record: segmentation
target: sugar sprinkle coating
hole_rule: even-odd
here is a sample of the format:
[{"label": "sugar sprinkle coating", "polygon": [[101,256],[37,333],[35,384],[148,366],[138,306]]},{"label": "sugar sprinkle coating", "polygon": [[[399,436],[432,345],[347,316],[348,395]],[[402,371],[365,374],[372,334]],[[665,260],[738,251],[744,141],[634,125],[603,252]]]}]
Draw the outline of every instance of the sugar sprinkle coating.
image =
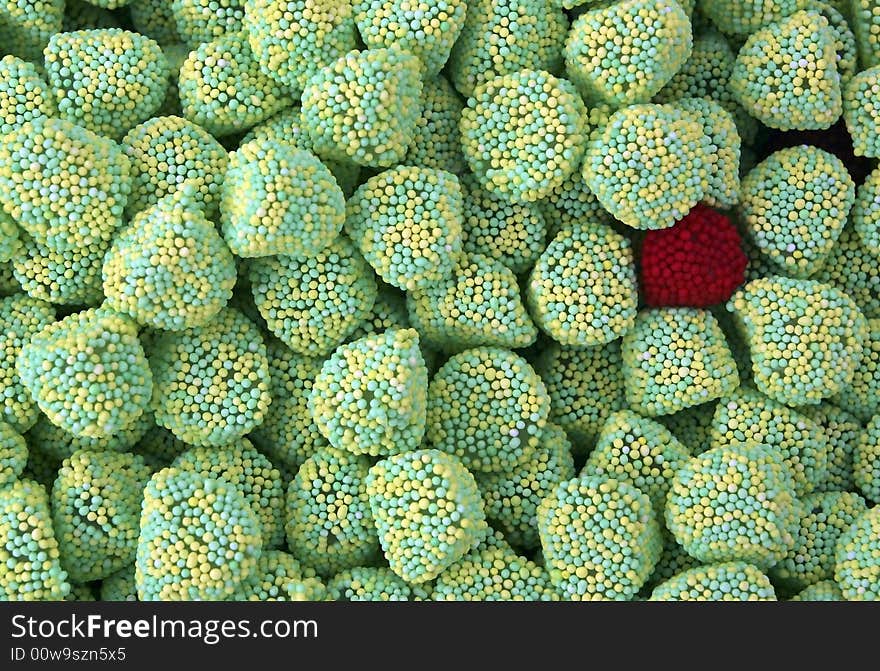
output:
[{"label": "sugar sprinkle coating", "polygon": [[164,99],[169,76],[167,61],[159,45],[153,40],[137,33],[115,28],[58,33],[50,39],[44,51],[46,72],[50,84],[55,91],[59,117],[94,132],[117,140],[130,129],[149,118],[156,112]]},{"label": "sugar sprinkle coating", "polygon": [[230,299],[236,279],[236,271],[232,254],[210,220],[204,216],[194,183],[188,182],[179,190],[164,196],[159,202],[136,215],[118,235],[103,260],[103,290],[109,307],[128,315],[139,323],[153,328],[176,331],[205,325],[215,317]]},{"label": "sugar sprinkle coating", "polygon": [[153,378],[134,322],[106,308],[98,308],[73,314],[40,330],[22,348],[16,364],[19,375],[40,408],[53,423],[76,436],[100,438],[114,434],[135,422],[146,409],[151,399]]},{"label": "sugar sprinkle coating", "polygon": [[345,231],[384,282],[403,290],[423,289],[450,277],[462,247],[462,228],[463,206],[461,189],[457,177],[443,170],[412,166],[399,166],[381,172],[365,181],[346,203]]},{"label": "sugar sprinkle coating", "polygon": [[880,168],[876,168],[866,178],[856,191],[855,201],[852,210],[852,227],[856,232],[863,247],[877,258],[880,258]]},{"label": "sugar sprinkle coating", "polygon": [[33,63],[9,54],[0,59],[0,136],[11,132],[30,121],[47,117],[57,116],[57,109],[52,92]]},{"label": "sugar sprinkle coating", "polygon": [[425,0],[354,0],[354,18],[363,41],[369,48],[396,47],[414,54],[422,61],[426,75],[436,75],[448,60],[450,53],[464,26],[467,7],[464,0],[443,0],[436,2]]},{"label": "sugar sprinkle coating", "polygon": [[827,476],[815,487],[816,492],[837,491],[851,491],[855,490],[854,475],[854,452],[862,434],[863,426],[855,416],[825,401],[818,405],[808,405],[798,408],[800,412],[819,425],[820,429],[827,438],[829,447]]},{"label": "sugar sprinkle coating", "polygon": [[473,476],[456,457],[436,450],[425,449],[387,457],[371,467],[366,482],[370,504],[383,552],[392,570],[409,583],[416,585],[434,579],[482,540],[487,531],[483,507],[476,481]]},{"label": "sugar sprinkle coating", "polygon": [[324,363],[313,384],[309,404],[317,427],[333,446],[357,454],[383,456],[418,449],[425,433],[428,390],[427,371],[419,347],[418,333],[413,329],[392,329],[370,335],[338,347]]},{"label": "sugar sprinkle coating", "polygon": [[547,422],[531,459],[510,470],[493,473],[478,473],[477,478],[487,517],[493,525],[501,531],[509,542],[518,547],[532,550],[540,545],[537,523],[537,509],[540,503],[560,482],[574,478],[575,472],[570,443],[565,433],[558,425]]},{"label": "sugar sprinkle coating", "polygon": [[545,384],[550,400],[550,419],[566,431],[575,446],[584,445],[592,446],[601,429],[610,415],[627,407],[620,339],[601,346],[582,348],[567,347],[554,343],[549,344],[540,355],[535,364],[536,369]]},{"label": "sugar sprinkle coating", "polygon": [[841,590],[833,580],[825,580],[813,584],[805,588],[789,600],[791,601],[845,601]]},{"label": "sugar sprinkle coating", "polygon": [[238,488],[233,484],[175,468],[166,468],[152,476],[145,489],[136,557],[135,578],[139,601],[225,600],[234,595],[243,581],[256,570],[258,559],[262,551],[262,538],[259,520]]},{"label": "sugar sprinkle coating", "polygon": [[18,432],[23,433],[32,427],[38,419],[39,411],[36,403],[16,368],[16,361],[23,347],[40,331],[55,321],[55,309],[47,302],[19,293],[0,299],[0,380],[0,419],[9,424]]},{"label": "sugar sprinkle coating", "polygon": [[459,126],[463,152],[470,169],[487,190],[515,201],[531,202],[546,197],[578,167],[583,153],[586,108],[571,83],[542,70],[524,70],[490,79],[474,89],[462,114]]},{"label": "sugar sprinkle coating", "polygon": [[703,202],[718,209],[730,209],[740,200],[740,186],[741,140],[734,117],[720,104],[710,99],[687,97],[676,101],[671,105],[698,118],[709,141],[708,152],[712,167],[708,175]]},{"label": "sugar sprinkle coating", "polygon": [[228,34],[200,45],[190,52],[180,68],[178,87],[183,116],[202,127],[216,137],[225,136],[245,131],[292,104],[288,90],[264,73],[250,49],[245,32]]},{"label": "sugar sprinkle coating", "polygon": [[737,0],[698,0],[697,8],[723,32],[735,37],[744,37],[754,33],[761,27],[790,15],[797,11],[804,4],[803,0],[765,0],[744,3]]},{"label": "sugar sprinkle coating", "polygon": [[665,510],[666,526],[688,553],[704,562],[746,561],[764,569],[771,567],[785,556],[794,545],[800,510],[789,469],[775,452],[757,444],[716,447],[694,458],[674,475]]},{"label": "sugar sprinkle coating", "polygon": [[852,492],[829,492],[805,496],[802,500],[802,516],[795,533],[795,543],[786,555],[770,569],[769,574],[777,584],[791,592],[799,591],[812,584],[834,576],[836,544],[839,538],[868,507],[862,497]]},{"label": "sugar sprinkle coating", "polygon": [[[822,266],[811,279],[831,285],[847,295],[869,319],[880,318],[880,265],[877,250],[867,247],[855,225],[848,225],[844,229]],[[853,215],[852,224],[858,223],[859,219]]]},{"label": "sugar sprinkle coating", "polygon": [[381,48],[362,51],[353,50],[317,71],[307,82],[302,95],[302,120],[317,154],[340,161],[349,161],[364,166],[387,167],[403,159],[414,137],[417,121],[421,114],[422,70],[420,61],[413,55],[398,49]]},{"label": "sugar sprinkle coating", "polygon": [[[55,470],[60,467],[62,462],[77,452],[82,451],[93,453],[101,452],[124,453],[132,451],[135,446],[155,424],[152,413],[148,411],[143,413],[133,424],[111,435],[99,437],[76,436],[53,424],[45,415],[41,415],[34,425],[25,435],[30,446],[36,448],[42,457],[55,465]],[[54,474],[49,486],[55,479]]]},{"label": "sugar sprinkle coating", "polygon": [[65,7],[65,0],[30,0],[26,2],[15,0],[5,0],[0,7],[0,41],[4,46],[4,51],[25,60],[39,63],[42,59],[42,51],[52,36],[62,30]]},{"label": "sugar sprinkle coating", "polygon": [[545,560],[552,582],[566,600],[629,600],[637,593],[649,576],[661,554],[662,546],[659,526],[648,497],[629,483],[599,476],[588,476],[565,481],[559,484],[538,508],[538,526]]},{"label": "sugar sprinkle coating", "polygon": [[343,193],[330,170],[311,152],[287,144],[257,139],[241,145],[231,156],[221,189],[221,219],[223,235],[233,253],[241,257],[258,257],[284,255],[301,258],[315,255],[332,243],[342,228],[345,217],[345,201]]},{"label": "sugar sprinkle coating", "polygon": [[322,0],[318,2],[310,0],[243,0],[244,14],[243,24],[249,36],[249,42],[263,72],[296,93],[302,92],[310,78],[319,70],[356,47],[357,37],[352,4],[349,0]]},{"label": "sugar sprinkle coating", "polygon": [[141,457],[127,453],[81,451],[74,453],[62,463],[51,492],[51,500],[54,529],[59,542],[61,562],[72,581],[88,582],[104,578],[134,562],[139,533],[142,492],[152,474]]},{"label": "sugar sprinkle coating", "polygon": [[424,79],[421,99],[422,103],[422,113],[416,122],[414,134],[403,162],[407,165],[417,165],[422,167],[443,170],[459,176],[467,170],[461,147],[459,128],[459,119],[465,104],[447,78],[438,74],[436,77]]},{"label": "sugar sprinkle coating", "polygon": [[618,107],[647,102],[665,85],[690,57],[693,44],[691,21],[683,8],[676,0],[625,0],[585,11],[573,22],[565,44],[565,70],[588,104],[605,103]]},{"label": "sugar sprinkle coating", "polygon": [[284,533],[284,490],[281,474],[264,455],[257,451],[248,439],[242,438],[234,443],[224,446],[192,447],[175,458],[172,464],[174,468],[195,473],[204,478],[223,480],[233,485],[240,490],[249,506],[259,520],[263,548],[275,548],[282,544]]},{"label": "sugar sprinkle coating", "polygon": [[868,324],[868,333],[864,348],[864,354],[861,362],[855,373],[852,382],[837,395],[831,399],[832,403],[850,412],[863,422],[869,422],[873,416],[880,414],[880,319],[869,319]]},{"label": "sugar sprinkle coating", "polygon": [[710,28],[700,32],[694,31],[693,46],[691,56],[669,81],[654,97],[654,101],[660,103],[672,103],[680,99],[696,97],[712,100],[724,107],[734,118],[742,141],[747,144],[754,143],[758,129],[758,123],[735,99],[729,85],[729,81],[735,64],[736,54],[724,36],[716,30]]},{"label": "sugar sprinkle coating", "polygon": [[640,104],[622,108],[611,116],[600,135],[589,144],[583,164],[583,174],[588,186],[603,206],[617,219],[631,227],[644,230],[667,228],[684,216],[705,196],[711,162],[715,159],[706,152],[710,145],[698,117],[667,105]]},{"label": "sugar sprinkle coating", "polygon": [[810,493],[824,481],[827,474],[830,448],[824,432],[816,422],[749,387],[742,387],[721,399],[716,408],[710,431],[710,442],[712,447],[746,444],[759,444],[774,451],[790,469],[796,493],[802,495]]},{"label": "sugar sprinkle coating", "polygon": [[864,497],[875,504],[880,503],[880,413],[867,424],[853,450],[853,478],[855,486]]},{"label": "sugar sprinkle coating", "polygon": [[552,72],[560,71],[563,61],[563,49],[570,22],[565,13],[545,0],[469,0],[463,28],[451,51],[448,70],[452,83],[462,95],[470,96],[476,88],[494,77],[511,74],[524,69],[541,70]]},{"label": "sugar sprinkle coating", "polygon": [[738,54],[730,82],[734,95],[748,112],[769,127],[784,130],[817,130],[829,128],[843,112],[840,76],[837,70],[836,35],[825,17],[814,11],[802,11],[751,34]]},{"label": "sugar sprinkle coating", "polygon": [[880,38],[878,38],[878,29],[880,29],[880,16],[877,12],[877,5],[875,0],[850,0],[851,23],[856,40],[860,65],[864,68],[870,68],[880,64]]},{"label": "sugar sprinkle coating", "polygon": [[750,171],[742,181],[742,194],[738,210],[746,232],[756,247],[782,275],[804,278],[813,275],[822,265],[841,234],[855,199],[855,185],[843,162],[832,154],[813,146],[800,145],[774,152]]},{"label": "sugar sprinkle coating", "polygon": [[641,248],[639,285],[646,305],[650,307],[685,307],[706,308],[726,302],[735,290],[743,285],[748,259],[742,248],[742,239],[736,227],[728,217],[703,205],[697,205],[682,219],[669,228],[648,231],[643,238]]},{"label": "sugar sprinkle coating", "polygon": [[313,420],[309,402],[315,379],[321,370],[323,360],[297,354],[277,339],[271,338],[266,343],[270,375],[269,393],[272,399],[263,422],[253,430],[250,436],[256,444],[277,466],[297,470],[307,458],[328,444]]},{"label": "sugar sprinkle coating", "polygon": [[57,601],[66,597],[70,590],[67,574],[61,565],[58,545],[53,528],[48,494],[43,486],[29,480],[18,480],[0,489],[0,561],[6,570],[0,572],[0,598],[4,601]]},{"label": "sugar sprinkle coating", "polygon": [[750,563],[739,561],[721,563],[695,567],[676,575],[655,587],[649,600],[655,601],[777,601],[774,588],[768,577],[758,568]]},{"label": "sugar sprinkle coating", "polygon": [[165,196],[181,188],[183,184],[189,182],[195,185],[195,197],[209,215],[216,214],[220,196],[220,190],[227,164],[227,152],[206,130],[188,120],[173,115],[154,117],[131,129],[122,139],[120,145],[132,164],[130,168],[132,182],[131,193],[127,202],[126,213],[130,217],[154,205]]},{"label": "sugar sprinkle coating", "polygon": [[21,228],[39,242],[59,251],[71,250],[110,239],[121,224],[131,186],[129,161],[116,143],[64,120],[46,117],[27,122],[6,136],[0,146],[0,194],[5,210]]},{"label": "sugar sprinkle coating", "polygon": [[623,369],[627,399],[632,410],[651,417],[671,414],[686,408],[706,403],[736,389],[739,385],[739,378],[735,362],[717,320],[709,311],[690,308],[658,308],[643,311],[637,316],[635,326],[624,335],[622,343]]},{"label": "sugar sprinkle coating", "polygon": [[407,601],[412,600],[413,592],[410,586],[389,568],[385,567],[356,567],[340,572],[327,582],[328,595],[331,599],[337,601]]},{"label": "sugar sprinkle coating", "polygon": [[469,254],[479,254],[498,260],[517,274],[529,271],[546,246],[547,227],[541,206],[537,203],[517,203],[492,193],[483,188],[472,174],[468,174],[460,179],[463,197],[462,224],[462,249]]},{"label": "sugar sprinkle coating", "polygon": [[537,261],[529,277],[527,299],[530,312],[539,327],[561,344],[572,346],[597,346],[619,338],[635,324],[638,301],[635,261],[629,240],[606,225],[585,222],[565,228],[551,240]]},{"label": "sugar sprinkle coating", "polygon": [[463,351],[451,357],[435,374],[428,389],[427,424],[426,438],[431,446],[458,457],[473,472],[506,473],[530,460],[539,444],[550,409],[550,399],[543,382],[529,363],[519,355],[504,349],[483,347]]},{"label": "sugar sprinkle coating", "polygon": [[241,30],[243,26],[244,4],[241,0],[170,0],[171,7],[178,35],[191,48],[195,48],[202,44]]},{"label": "sugar sprinkle coating", "polygon": [[101,272],[105,254],[110,245],[110,241],[98,240],[74,249],[60,251],[38,242],[26,234],[21,234],[21,252],[12,262],[14,276],[22,290],[33,297],[59,305],[86,306],[98,305],[102,300]]},{"label": "sugar sprinkle coating", "polygon": [[220,446],[232,443],[251,431],[262,422],[271,401],[269,390],[270,373],[265,344],[257,327],[236,309],[227,307],[222,310],[206,325],[175,332],[158,333],[147,349],[154,380],[154,390],[151,406],[155,413],[156,422],[168,429],[186,443],[199,446]]},{"label": "sugar sprinkle coating", "polygon": [[835,559],[834,580],[838,584],[845,599],[851,601],[875,601],[880,599],[880,507],[875,506],[860,515],[853,523],[838,539]]},{"label": "sugar sprinkle coating", "polygon": [[305,565],[315,570],[319,575],[328,577],[347,569],[374,563],[379,555],[379,542],[371,510],[366,481],[371,464],[369,458],[332,447],[326,447],[318,450],[303,463],[287,490],[285,513],[285,526],[287,541],[293,555]]},{"label": "sugar sprinkle coating", "polygon": [[477,346],[516,348],[526,347],[534,343],[537,337],[537,329],[530,318],[522,301],[516,277],[513,272],[499,261],[480,254],[462,254],[449,278],[423,290],[415,290],[407,293],[407,307],[411,323],[430,346],[436,349],[453,352]]},{"label": "sugar sprinkle coating", "polygon": [[29,455],[28,448],[24,438],[8,423],[0,421],[0,489],[19,479],[27,464]]},{"label": "sugar sprinkle coating", "polygon": [[580,477],[593,476],[610,478],[631,484],[648,496],[658,520],[662,519],[666,498],[674,475],[681,468],[687,465],[691,458],[691,451],[673,436],[662,424],[626,410],[612,414],[603,427],[596,444],[580,473]]},{"label": "sugar sprinkle coating", "polygon": [[318,594],[322,591],[313,570],[304,567],[289,553],[278,550],[264,550],[258,559],[255,569],[241,584],[234,598],[237,601],[291,601],[296,595]]},{"label": "sugar sprinkle coating", "polygon": [[551,582],[547,571],[536,563],[518,555],[502,541],[497,544],[481,544],[442,573],[435,583],[431,598],[435,601],[559,601],[559,595]]},{"label": "sugar sprinkle coating", "polygon": [[255,304],[271,332],[294,351],[307,356],[325,356],[348,337],[367,316],[372,308],[377,294],[377,285],[372,270],[349,239],[340,235],[328,246],[312,257],[298,258],[291,256],[266,257],[253,260],[249,265],[249,276]]},{"label": "sugar sprinkle coating", "polygon": [[784,404],[796,406],[819,403],[822,399],[835,395],[851,382],[863,353],[863,344],[867,334],[867,321],[850,297],[835,287],[812,280],[801,280],[772,276],[751,281],[731,298],[726,308],[734,314],[740,330],[746,334],[749,345],[755,384],[759,391]]},{"label": "sugar sprinkle coating", "polygon": [[[180,38],[177,33],[177,27],[174,13],[173,0],[140,0],[129,2],[129,14],[133,28],[138,32],[151,38],[162,45],[180,42]],[[68,7],[72,4],[68,1]]]}]

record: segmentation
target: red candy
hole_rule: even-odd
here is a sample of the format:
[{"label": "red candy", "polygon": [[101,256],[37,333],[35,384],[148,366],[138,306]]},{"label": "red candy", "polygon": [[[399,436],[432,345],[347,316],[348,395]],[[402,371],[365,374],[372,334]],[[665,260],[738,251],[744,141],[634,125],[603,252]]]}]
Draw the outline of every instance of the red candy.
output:
[{"label": "red candy", "polygon": [[645,303],[650,307],[674,306],[703,308],[725,302],[743,282],[748,259],[742,249],[740,234],[727,217],[704,205],[696,205],[688,215],[670,228],[649,231],[644,238],[641,259],[641,286]]}]

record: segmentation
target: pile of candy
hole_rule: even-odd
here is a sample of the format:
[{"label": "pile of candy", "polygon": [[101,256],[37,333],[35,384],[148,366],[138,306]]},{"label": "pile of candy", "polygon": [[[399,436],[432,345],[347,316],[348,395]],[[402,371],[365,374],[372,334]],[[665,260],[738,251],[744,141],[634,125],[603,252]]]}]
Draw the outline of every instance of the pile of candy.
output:
[{"label": "pile of candy", "polygon": [[66,0],[0,0],[0,320],[0,600],[880,600],[880,167],[864,177],[853,162],[880,158],[880,0]]}]

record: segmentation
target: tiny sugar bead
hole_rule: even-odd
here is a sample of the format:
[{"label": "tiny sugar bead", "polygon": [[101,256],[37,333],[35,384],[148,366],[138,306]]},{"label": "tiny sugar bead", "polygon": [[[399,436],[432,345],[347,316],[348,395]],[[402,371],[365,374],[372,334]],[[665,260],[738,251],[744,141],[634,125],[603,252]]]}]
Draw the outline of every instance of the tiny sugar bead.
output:
[{"label": "tiny sugar bead", "polygon": [[[191,48],[195,48],[202,44],[241,30],[243,26],[244,4],[241,0],[169,0],[178,36]],[[136,4],[143,0],[136,0]]]}]

